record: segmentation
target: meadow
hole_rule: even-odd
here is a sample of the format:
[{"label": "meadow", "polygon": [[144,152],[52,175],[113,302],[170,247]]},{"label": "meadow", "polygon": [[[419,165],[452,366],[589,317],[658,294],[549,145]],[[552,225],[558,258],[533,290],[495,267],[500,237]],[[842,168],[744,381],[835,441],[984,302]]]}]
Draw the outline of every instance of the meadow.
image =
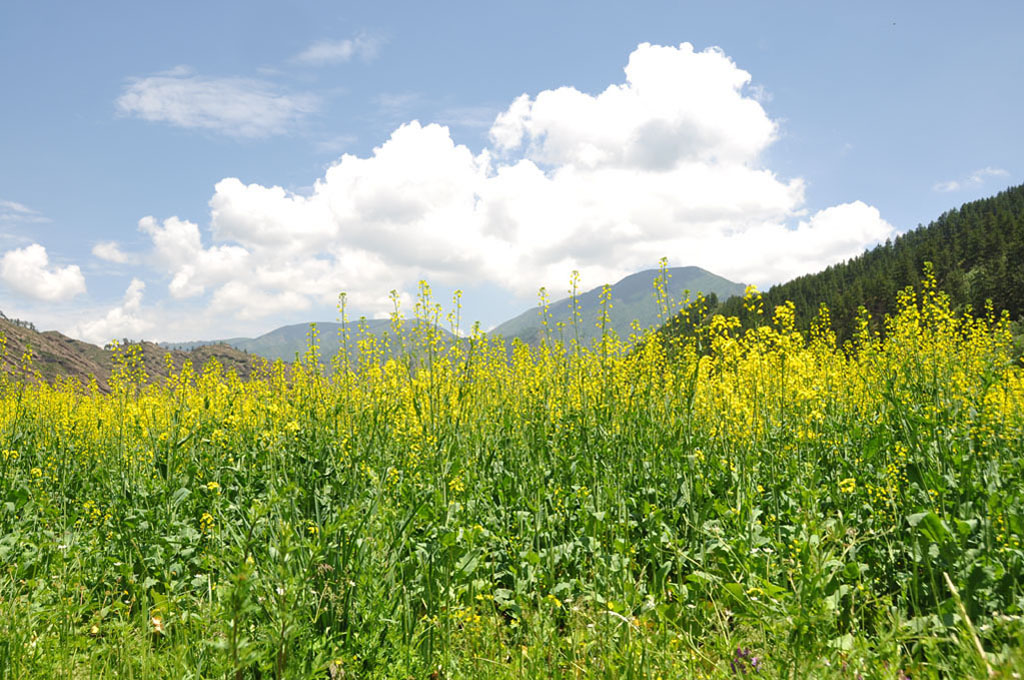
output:
[{"label": "meadow", "polygon": [[245,383],[212,363],[152,384],[132,347],[122,348],[110,394],[66,381],[51,385],[32,379],[28,358],[21,374],[0,376],[0,678],[838,678],[1019,677],[1024,670],[1024,375],[1005,316],[956,312],[928,274],[921,286],[903,291],[882,333],[862,314],[854,340],[838,347],[824,308],[806,333],[796,328],[791,304],[767,310],[753,289],[743,302],[762,322],[748,329],[721,315],[704,321],[699,301],[683,308],[683,334],[649,333],[631,342],[606,332],[592,345],[574,344],[574,325],[554,328],[541,346],[507,345],[474,329],[459,343],[444,343],[432,328],[458,325],[458,300],[446,316],[424,287],[411,324],[397,311],[385,340],[351,334],[359,355],[338,354],[329,373],[319,363],[315,332],[306,359],[291,366],[271,365]]}]

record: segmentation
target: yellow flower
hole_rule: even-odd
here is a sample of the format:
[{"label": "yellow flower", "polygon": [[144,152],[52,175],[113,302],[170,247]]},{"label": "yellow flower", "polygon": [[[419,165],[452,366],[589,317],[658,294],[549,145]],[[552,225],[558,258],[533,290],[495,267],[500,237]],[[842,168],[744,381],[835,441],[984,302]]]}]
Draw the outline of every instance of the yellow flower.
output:
[{"label": "yellow flower", "polygon": [[839,489],[841,492],[849,494],[854,492],[856,487],[856,482],[854,478],[845,478],[839,482]]}]

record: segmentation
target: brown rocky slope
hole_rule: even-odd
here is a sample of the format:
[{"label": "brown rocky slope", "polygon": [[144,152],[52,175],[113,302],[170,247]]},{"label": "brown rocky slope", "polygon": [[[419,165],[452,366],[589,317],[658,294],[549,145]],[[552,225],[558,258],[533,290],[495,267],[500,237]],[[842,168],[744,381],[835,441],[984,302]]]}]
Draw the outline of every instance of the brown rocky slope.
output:
[{"label": "brown rocky slope", "polygon": [[[31,349],[31,372],[37,372],[44,379],[51,383],[61,377],[72,378],[86,385],[94,377],[101,391],[109,391],[109,381],[113,364],[113,352],[69,337],[55,331],[39,332],[23,324],[13,322],[6,318],[0,318],[0,339],[6,338],[6,345],[0,357],[0,370],[15,375],[25,375],[23,356]],[[222,344],[203,346],[190,351],[169,350],[149,342],[141,342],[144,365],[150,381],[166,378],[168,371],[166,356],[170,353],[174,370],[179,370],[186,361],[191,361],[196,370],[200,370],[210,359],[216,359],[225,371],[234,371],[240,378],[248,378],[256,368],[264,365],[266,359]]]}]

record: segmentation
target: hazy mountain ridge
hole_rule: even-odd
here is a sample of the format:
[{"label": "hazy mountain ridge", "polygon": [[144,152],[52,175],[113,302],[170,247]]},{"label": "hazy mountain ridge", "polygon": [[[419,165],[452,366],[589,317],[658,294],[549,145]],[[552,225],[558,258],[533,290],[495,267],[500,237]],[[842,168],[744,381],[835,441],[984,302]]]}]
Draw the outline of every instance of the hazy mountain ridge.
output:
[{"label": "hazy mountain ridge", "polygon": [[[173,343],[159,343],[164,347],[176,349],[191,349],[216,344],[228,345],[238,350],[261,356],[271,361],[278,360],[291,362],[305,355],[309,346],[311,326],[315,324],[318,335],[319,353],[322,361],[328,362],[343,348],[342,324],[338,322],[312,322],[286,325],[254,338],[233,338],[210,341],[193,341]],[[369,335],[382,338],[385,333],[391,333],[392,319],[360,319],[347,322],[349,355],[354,357],[360,339]],[[437,328],[446,339],[455,338],[443,323]],[[405,319],[402,327],[407,331],[416,325],[416,320]]]},{"label": "hazy mountain ridge", "polygon": [[[630,337],[632,321],[637,320],[643,328],[652,328],[659,323],[654,283],[661,270],[651,269],[628,275],[612,286],[612,307],[609,312],[610,327],[623,339]],[[310,322],[283,326],[254,338],[239,337],[208,341],[195,341],[159,344],[165,347],[184,350],[220,343],[273,360],[293,361],[306,353],[309,340]],[[667,268],[666,292],[674,301],[682,300],[687,290],[693,298],[699,292],[721,298],[743,293],[744,285],[727,280],[699,267]],[[492,336],[501,336],[509,340],[517,338],[528,344],[536,344],[540,341],[542,326],[538,308],[534,307],[500,324],[487,333]],[[580,341],[585,343],[599,336],[601,331],[596,326],[600,311],[600,297],[603,285],[579,293],[577,297],[582,318],[579,324]],[[565,324],[562,333],[565,341],[575,337],[570,311],[571,298],[567,297],[548,303],[552,336],[557,338],[557,322]],[[342,346],[338,335],[342,325],[336,322],[315,322],[319,335],[320,355],[325,362],[335,355]],[[351,354],[355,351],[361,324],[366,333],[380,337],[392,327],[391,319],[348,321]],[[453,337],[443,323],[440,327],[446,337]],[[405,319],[407,329],[415,320]]]},{"label": "hazy mountain ridge", "polygon": [[[635,319],[642,328],[656,327],[660,322],[654,282],[661,273],[657,268],[630,274],[611,286],[611,307],[608,314],[611,329],[622,339],[627,339],[632,332],[632,324]],[[553,338],[574,339],[578,331],[580,341],[585,344],[600,336],[602,330],[597,326],[600,313],[600,301],[603,285],[576,295],[582,316],[575,329],[572,323],[571,296],[557,300],[548,304],[549,328]],[[727,280],[698,266],[668,268],[665,291],[672,300],[678,302],[684,299],[688,292],[691,300],[699,293],[722,299],[743,293],[745,285]],[[539,307],[534,307],[492,329],[489,335],[517,338],[528,344],[536,344],[542,336],[543,328]],[[564,325],[560,331],[556,325],[560,322]]]}]

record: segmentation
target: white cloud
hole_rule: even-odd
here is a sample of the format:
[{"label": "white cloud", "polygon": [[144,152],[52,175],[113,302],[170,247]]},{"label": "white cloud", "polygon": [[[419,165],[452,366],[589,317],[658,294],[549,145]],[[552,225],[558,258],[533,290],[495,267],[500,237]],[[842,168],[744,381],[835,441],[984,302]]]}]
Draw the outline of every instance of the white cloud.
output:
[{"label": "white cloud", "polygon": [[[847,259],[863,251],[866,245],[883,241],[893,233],[893,227],[882,219],[878,209],[859,201],[828,207],[812,215],[809,220],[800,220],[795,230],[782,225],[767,223],[724,239],[724,244],[718,241],[706,250],[705,266],[711,270],[739,280],[763,283],[786,280],[805,269],[808,261],[821,263],[816,269]],[[731,255],[750,251],[764,253],[762,258],[747,258],[737,266]]]},{"label": "white cloud", "polygon": [[968,181],[975,184],[979,184],[985,181],[986,178],[991,177],[1003,177],[1008,176],[1009,173],[1004,169],[991,167],[986,167],[975,171],[969,176]]},{"label": "white cloud", "polygon": [[344,154],[305,195],[228,178],[217,183],[211,202],[210,246],[204,246],[197,225],[170,217],[161,225],[148,217],[139,226],[151,236],[176,296],[211,291],[211,309],[243,319],[334,299],[339,291],[348,291],[351,307],[370,314],[388,310],[387,289],[411,289],[419,278],[446,284],[490,283],[528,298],[541,286],[562,290],[572,269],[580,269],[585,285],[597,285],[656,264],[665,255],[674,264],[696,264],[736,280],[763,285],[819,269],[856,254],[894,231],[875,208],[855,200],[807,215],[802,178],[782,179],[762,164],[762,154],[778,136],[778,126],[752,94],[751,77],[717,48],[698,52],[685,43],[677,47],[641,45],[630,55],[623,82],[592,95],[567,87],[519,96],[495,119],[490,131],[493,148],[476,153],[452,140],[448,127],[405,123],[367,157]]},{"label": "white cloud", "polygon": [[957,180],[951,180],[939,182],[933,186],[933,190],[940,192],[952,192],[962,190],[972,186],[976,187],[984,184],[988,178],[999,177],[1005,177],[1010,174],[1004,169],[991,167],[987,167],[976,170],[965,178]]},{"label": "white cloud", "polygon": [[4,200],[0,200],[0,209],[4,209],[15,213],[30,214],[35,212],[24,205],[13,201]]},{"label": "white cloud", "polygon": [[43,223],[51,221],[37,211],[23,204],[13,201],[0,199],[0,223],[12,223],[16,222],[23,223]]},{"label": "white cloud", "polygon": [[119,113],[151,121],[168,123],[179,127],[207,129],[230,136],[245,138],[256,138],[285,133],[307,114],[317,110],[318,98],[309,94],[290,94],[278,91],[273,84],[263,80],[242,78],[217,78],[194,75],[187,68],[179,67],[170,71],[145,78],[133,78],[115,103]]},{"label": "white cloud", "polygon": [[86,291],[85,280],[78,265],[70,265],[62,267],[50,267],[48,255],[45,248],[39,244],[33,244],[24,248],[7,251],[0,260],[0,277],[12,288],[21,293],[37,299],[52,302],[68,300]]},{"label": "white cloud", "polygon": [[300,292],[289,290],[270,292],[243,281],[229,281],[214,293],[211,307],[214,311],[233,315],[240,319],[252,319],[294,310],[304,310],[310,307],[310,300]]},{"label": "white cloud", "polygon": [[577,168],[634,168],[640,170],[667,170],[687,162],[724,163],[753,161],[775,138],[777,125],[769,119],[759,103],[741,92],[752,78],[717,49],[696,52],[686,43],[678,48],[642,45],[630,55],[625,84],[613,85],[595,97],[567,87],[541,92],[533,99],[524,94],[505,112],[498,116],[491,137],[500,150],[511,150],[526,142],[528,157],[538,162]]},{"label": "white cloud", "polygon": [[331,63],[346,62],[356,57],[366,60],[376,57],[380,46],[380,39],[362,33],[354,38],[331,41],[318,41],[292,59],[297,62],[314,65],[323,65]]},{"label": "white cloud", "polygon": [[221,284],[244,275],[250,254],[246,249],[238,246],[224,245],[207,248],[202,247],[199,230],[196,224],[173,217],[166,219],[161,226],[153,217],[145,217],[139,221],[139,230],[150,235],[154,244],[155,255],[173,277],[169,285],[169,290],[173,297],[179,299],[191,297],[204,293],[207,286]]},{"label": "white cloud", "polygon": [[122,264],[128,263],[131,258],[128,254],[122,251],[117,243],[112,241],[101,242],[94,245],[91,252],[95,256],[103,260],[115,263]]},{"label": "white cloud", "polygon": [[120,305],[111,309],[101,318],[80,323],[70,329],[70,334],[98,345],[103,345],[112,340],[121,338],[140,339],[156,324],[143,311],[141,306],[145,283],[137,278],[133,278],[127,289]]}]

